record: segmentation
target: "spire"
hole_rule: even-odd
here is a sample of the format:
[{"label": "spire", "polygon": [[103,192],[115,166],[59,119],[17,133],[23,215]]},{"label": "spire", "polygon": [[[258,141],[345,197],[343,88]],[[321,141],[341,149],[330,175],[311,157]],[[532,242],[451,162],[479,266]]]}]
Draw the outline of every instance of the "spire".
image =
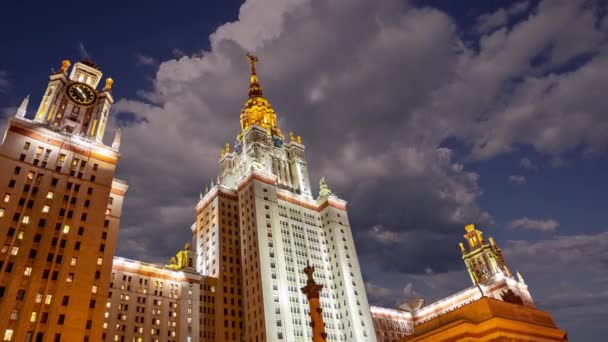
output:
[{"label": "spire", "polygon": [[519,271],[516,271],[516,274],[519,282],[525,284],[524,278],[523,277]]},{"label": "spire", "polygon": [[255,97],[261,97],[263,94],[262,90],[259,84],[257,75],[256,70],[256,63],[258,62],[258,58],[251,53],[247,53],[247,57],[249,61],[250,65],[250,75],[251,73],[250,79],[249,96],[250,98]]},{"label": "spire", "polygon": [[23,118],[24,118],[27,112],[27,108],[29,104],[29,93],[22,101],[22,102],[17,111],[16,116],[16,117]]},{"label": "spire", "polygon": [[116,131],[114,139],[112,144],[112,148],[116,150],[118,150],[120,149],[121,139],[121,128],[118,128]]},{"label": "spire", "polygon": [[250,53],[248,53],[247,56],[250,66],[250,84],[248,93],[249,97],[244,106],[241,112],[240,118],[242,131],[237,137],[238,141],[242,139],[242,135],[251,125],[256,125],[265,130],[269,135],[278,136],[283,140],[284,136],[277,124],[277,118],[276,113],[267,99],[263,97],[263,93],[259,83],[256,68],[256,63],[258,62],[258,58]]}]

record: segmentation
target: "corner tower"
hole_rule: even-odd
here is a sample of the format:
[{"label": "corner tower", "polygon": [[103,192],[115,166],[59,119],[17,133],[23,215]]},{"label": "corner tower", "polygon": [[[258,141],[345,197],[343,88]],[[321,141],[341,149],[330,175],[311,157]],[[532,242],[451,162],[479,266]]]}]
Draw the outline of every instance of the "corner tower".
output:
[{"label": "corner tower", "polygon": [[112,263],[124,196],[127,189],[126,183],[113,177],[119,156],[118,145],[111,147],[102,143],[108,112],[113,101],[111,93],[112,80],[108,79],[102,91],[95,89],[103,75],[94,62],[86,61],[76,63],[69,74],[70,62],[64,61],[60,70],[51,75],[41,103],[32,120],[27,117],[28,100],[24,101],[14,117],[10,118],[0,149],[0,236],[4,239],[0,259],[0,318],[0,334],[4,341],[100,341],[104,339],[103,322],[108,297]]},{"label": "corner tower", "polygon": [[497,275],[502,275],[506,277],[512,277],[511,273],[505,262],[501,251],[491,236],[489,239],[489,243],[484,240],[482,231],[476,229],[475,224],[470,224],[465,226],[466,233],[463,237],[467,240],[469,247],[468,251],[462,242],[459,244],[464,262],[474,285],[491,281]]}]

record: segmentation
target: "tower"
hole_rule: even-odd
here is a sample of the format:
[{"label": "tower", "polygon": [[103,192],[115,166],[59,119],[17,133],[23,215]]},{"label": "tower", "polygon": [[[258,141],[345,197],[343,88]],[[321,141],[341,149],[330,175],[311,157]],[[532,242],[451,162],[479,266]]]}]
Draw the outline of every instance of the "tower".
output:
[{"label": "tower", "polygon": [[196,252],[196,269],[204,275],[218,278],[217,300],[225,303],[219,312],[216,336],[226,341],[240,340],[251,341],[311,341],[312,335],[308,302],[299,289],[307,284],[307,279],[299,270],[310,262],[324,291],[319,295],[328,341],[376,341],[373,325],[346,209],[346,202],[331,192],[325,181],[319,197],[314,199],[310,184],[304,146],[300,137],[290,133],[288,140],[278,125],[277,114],[264,95],[258,78],[256,57],[248,53],[250,76],[248,96],[240,115],[241,128],[231,149],[229,143],[220,153],[218,182],[207,189],[196,206],[197,220],[192,227],[193,241]]},{"label": "tower", "polygon": [[110,78],[102,90],[95,89],[103,74],[93,61],[76,62],[68,76],[70,61],[64,61],[60,70],[52,74],[38,110],[33,120],[26,118],[29,99],[24,100],[15,116],[10,118],[0,149],[0,236],[4,240],[0,257],[0,318],[0,334],[5,341],[98,341],[102,339],[102,325],[108,294],[112,262],[124,194],[127,189],[126,183],[114,178],[114,172],[120,155],[118,149],[104,145],[102,141],[108,112],[112,102]]},{"label": "tower", "polygon": [[322,342],[326,341],[327,334],[325,332],[325,328],[322,313],[323,312],[319,300],[319,294],[324,286],[315,283],[313,275],[314,271],[314,267],[307,265],[304,271],[308,278],[306,286],[300,289],[304,293],[309,303],[309,310],[311,319],[312,337],[312,342]]},{"label": "tower", "polygon": [[511,273],[506,264],[500,248],[496,244],[492,237],[489,238],[489,243],[485,241],[480,230],[477,230],[474,224],[470,224],[465,226],[466,233],[464,237],[467,241],[470,249],[467,251],[463,243],[459,243],[460,248],[462,253],[462,257],[472,280],[473,284],[485,283],[490,281],[497,275],[501,275],[507,277],[511,277]]}]

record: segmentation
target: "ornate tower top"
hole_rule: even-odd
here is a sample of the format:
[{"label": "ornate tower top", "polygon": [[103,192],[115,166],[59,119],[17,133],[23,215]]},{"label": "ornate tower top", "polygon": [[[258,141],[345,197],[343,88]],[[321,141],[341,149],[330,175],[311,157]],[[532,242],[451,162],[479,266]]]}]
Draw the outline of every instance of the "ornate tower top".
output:
[{"label": "ornate tower top", "polygon": [[[259,59],[250,53],[246,54],[250,64],[250,74],[249,98],[245,104],[240,116],[242,131],[245,131],[250,125],[256,125],[265,129],[269,135],[275,135],[284,138],[283,134],[278,127],[277,122],[276,113],[267,99],[263,98],[263,93],[257,77],[256,64]],[[239,141],[241,137],[239,134]]]},{"label": "ornate tower top", "polygon": [[469,224],[465,226],[466,233],[463,237],[467,240],[469,247],[468,251],[462,242],[459,245],[462,255],[464,261],[473,283],[478,284],[491,280],[495,275],[500,274],[511,278],[511,273],[505,262],[501,251],[491,236],[488,243],[483,238],[483,233],[476,228],[474,224]]}]

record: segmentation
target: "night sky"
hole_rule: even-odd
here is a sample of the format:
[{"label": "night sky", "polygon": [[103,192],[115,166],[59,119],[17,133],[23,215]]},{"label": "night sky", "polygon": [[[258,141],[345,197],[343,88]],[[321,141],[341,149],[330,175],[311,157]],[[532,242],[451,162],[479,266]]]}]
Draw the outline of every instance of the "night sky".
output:
[{"label": "night sky", "polygon": [[104,73],[115,80],[113,91],[116,101],[105,141],[109,144],[117,127],[123,127],[121,154],[117,177],[129,182],[116,255],[154,262],[164,262],[189,239],[199,192],[216,177],[220,148],[240,132],[239,115],[247,96],[248,76],[247,50],[259,56],[258,72],[264,93],[276,109],[281,130],[303,136],[312,183],[324,175],[333,191],[349,202],[349,215],[371,304],[393,306],[413,295],[433,300],[471,285],[458,251],[466,223],[475,223],[489,236],[494,236],[512,270],[520,270],[540,308],[551,312],[573,341],[601,341],[608,332],[608,197],[608,18],[606,1],[526,1],[280,0],[124,1],[2,1],[0,28],[0,130],[26,94],[32,95],[28,116],[32,118],[52,69],[58,69],[62,59],[94,58]]}]

